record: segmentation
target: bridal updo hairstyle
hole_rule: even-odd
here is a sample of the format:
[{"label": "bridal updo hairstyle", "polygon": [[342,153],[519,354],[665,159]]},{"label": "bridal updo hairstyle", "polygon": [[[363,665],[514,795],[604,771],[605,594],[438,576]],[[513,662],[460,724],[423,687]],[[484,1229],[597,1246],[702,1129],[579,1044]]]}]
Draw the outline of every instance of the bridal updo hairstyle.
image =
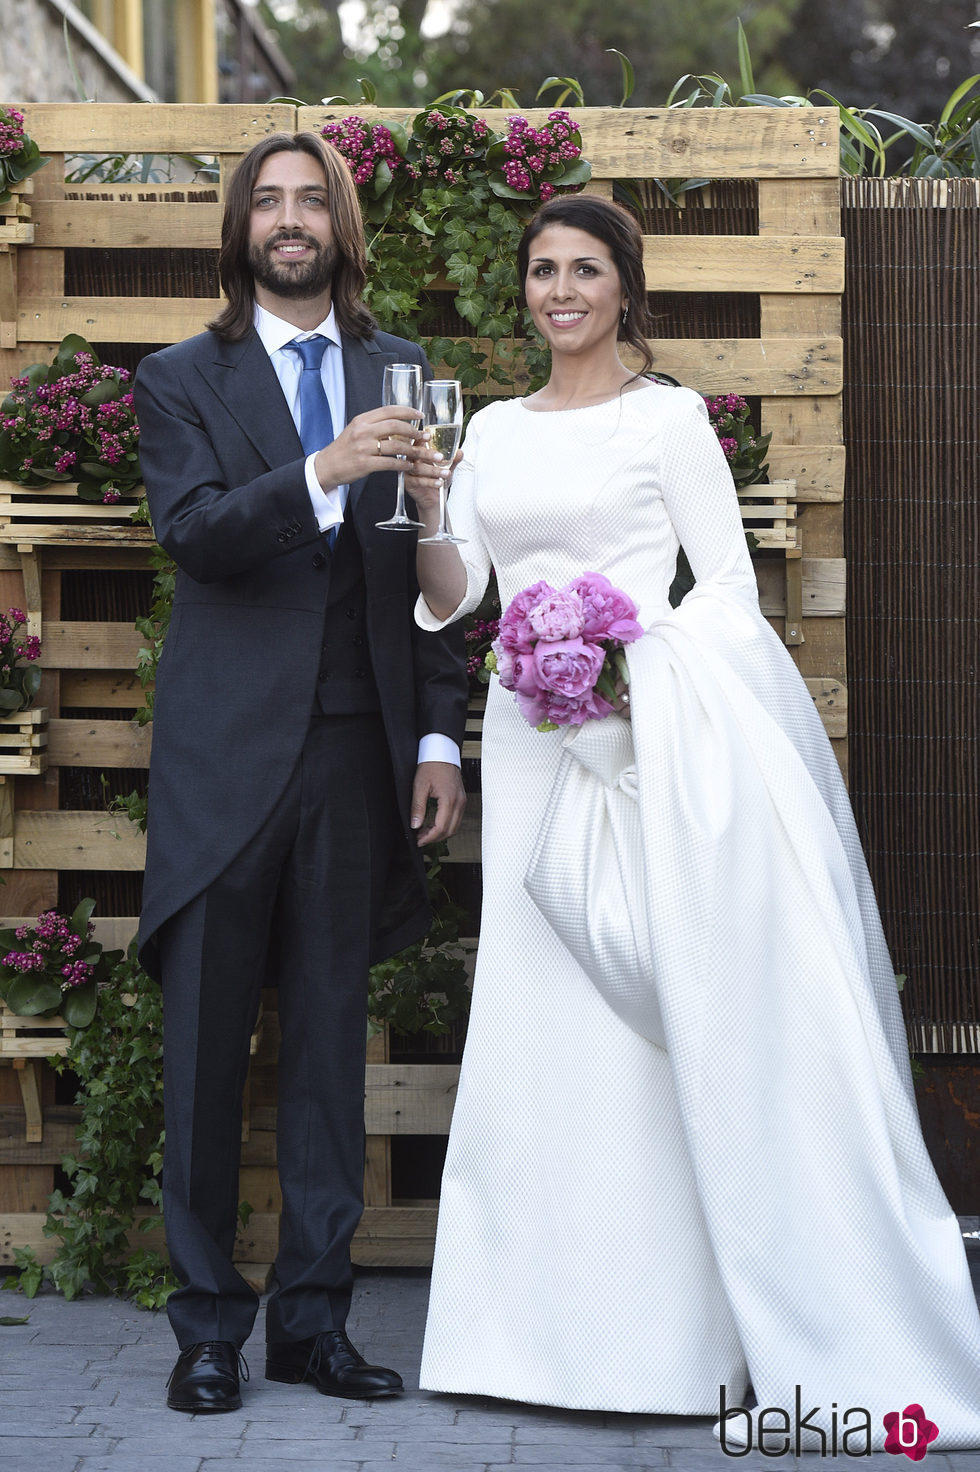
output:
[{"label": "bridal updo hairstyle", "polygon": [[594,195],[576,194],[554,197],[540,208],[526,227],[517,251],[517,263],[520,285],[523,299],[531,248],[538,235],[549,226],[562,226],[581,230],[605,244],[612,255],[628,305],[625,323],[620,323],[617,340],[626,342],[641,355],[643,362],[638,375],[651,370],[653,360],[646,340],[651,328],[643,264],[643,243],[641,230],[633,215],[620,205]]}]

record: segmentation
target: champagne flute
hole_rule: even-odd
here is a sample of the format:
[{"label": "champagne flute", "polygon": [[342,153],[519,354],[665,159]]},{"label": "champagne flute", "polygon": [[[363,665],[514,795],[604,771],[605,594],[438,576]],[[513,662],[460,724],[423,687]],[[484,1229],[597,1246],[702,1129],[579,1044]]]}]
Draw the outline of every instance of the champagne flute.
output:
[{"label": "champagne flute", "polygon": [[[398,405],[405,406],[418,410],[420,406],[421,380],[421,367],[416,364],[396,363],[385,365],[382,401],[383,406]],[[375,524],[380,529],[399,531],[413,531],[423,527],[423,523],[414,520],[407,515],[405,507],[405,485],[404,456],[398,456],[401,466],[398,475],[396,509],[392,519]]]},{"label": "champagne flute", "polygon": [[419,545],[442,542],[460,544],[467,540],[454,535],[448,530],[446,516],[447,480],[461,436],[463,413],[461,383],[455,380],[431,380],[423,384],[421,404],[423,429],[429,436],[429,447],[443,455],[443,465],[440,471],[440,501],[438,530],[430,536],[419,538]]}]

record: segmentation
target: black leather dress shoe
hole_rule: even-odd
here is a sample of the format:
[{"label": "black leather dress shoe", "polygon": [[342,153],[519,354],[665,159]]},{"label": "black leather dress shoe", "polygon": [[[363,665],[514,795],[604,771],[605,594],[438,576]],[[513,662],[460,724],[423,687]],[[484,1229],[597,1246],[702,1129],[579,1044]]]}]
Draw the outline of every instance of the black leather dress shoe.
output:
[{"label": "black leather dress shoe", "polygon": [[291,1384],[309,1381],[320,1393],[341,1398],[360,1399],[383,1397],[400,1393],[403,1389],[402,1379],[394,1370],[367,1364],[343,1331],[325,1331],[313,1337],[298,1341],[268,1344],[265,1374],[267,1379]]},{"label": "black leather dress shoe", "polygon": [[[240,1355],[235,1343],[227,1341],[207,1341],[192,1345],[181,1351],[168,1383],[167,1406],[172,1409],[189,1413],[217,1413],[241,1409],[239,1369]],[[241,1361],[247,1379],[247,1368]]]}]

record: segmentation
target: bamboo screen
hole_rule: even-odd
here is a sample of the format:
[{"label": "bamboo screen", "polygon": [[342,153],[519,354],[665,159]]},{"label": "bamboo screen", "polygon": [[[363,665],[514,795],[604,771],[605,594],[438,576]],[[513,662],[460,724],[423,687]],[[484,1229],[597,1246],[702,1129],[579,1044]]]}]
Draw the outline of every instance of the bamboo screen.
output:
[{"label": "bamboo screen", "polygon": [[848,266],[844,314],[846,380],[844,405],[848,460],[845,530],[848,553],[848,638],[851,793],[897,971],[907,973],[905,1004],[913,1048],[934,1052],[979,1052],[980,1048],[980,728],[977,693],[980,622],[980,188],[975,181],[845,181],[842,199]]}]

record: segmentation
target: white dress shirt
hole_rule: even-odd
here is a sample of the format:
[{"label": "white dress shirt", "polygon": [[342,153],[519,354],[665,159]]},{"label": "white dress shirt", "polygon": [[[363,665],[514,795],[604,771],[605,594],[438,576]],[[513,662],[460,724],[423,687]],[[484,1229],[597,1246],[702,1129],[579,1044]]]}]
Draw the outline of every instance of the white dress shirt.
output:
[{"label": "white dress shirt", "polygon": [[[346,424],[346,397],[341,340],[333,306],[322,323],[311,331],[302,331],[255,303],[253,320],[256,331],[269,356],[297,428],[300,424],[299,387],[303,366],[298,354],[286,349],[290,342],[319,335],[329,341],[321,362],[321,376],[336,436]],[[314,468],[315,452],[307,456],[305,463],[306,484],[315,518],[321,532],[342,526],[349,487],[346,483],[326,491],[320,485]],[[429,733],[419,740],[418,762],[439,761],[461,766],[459,747],[443,733]]]}]

